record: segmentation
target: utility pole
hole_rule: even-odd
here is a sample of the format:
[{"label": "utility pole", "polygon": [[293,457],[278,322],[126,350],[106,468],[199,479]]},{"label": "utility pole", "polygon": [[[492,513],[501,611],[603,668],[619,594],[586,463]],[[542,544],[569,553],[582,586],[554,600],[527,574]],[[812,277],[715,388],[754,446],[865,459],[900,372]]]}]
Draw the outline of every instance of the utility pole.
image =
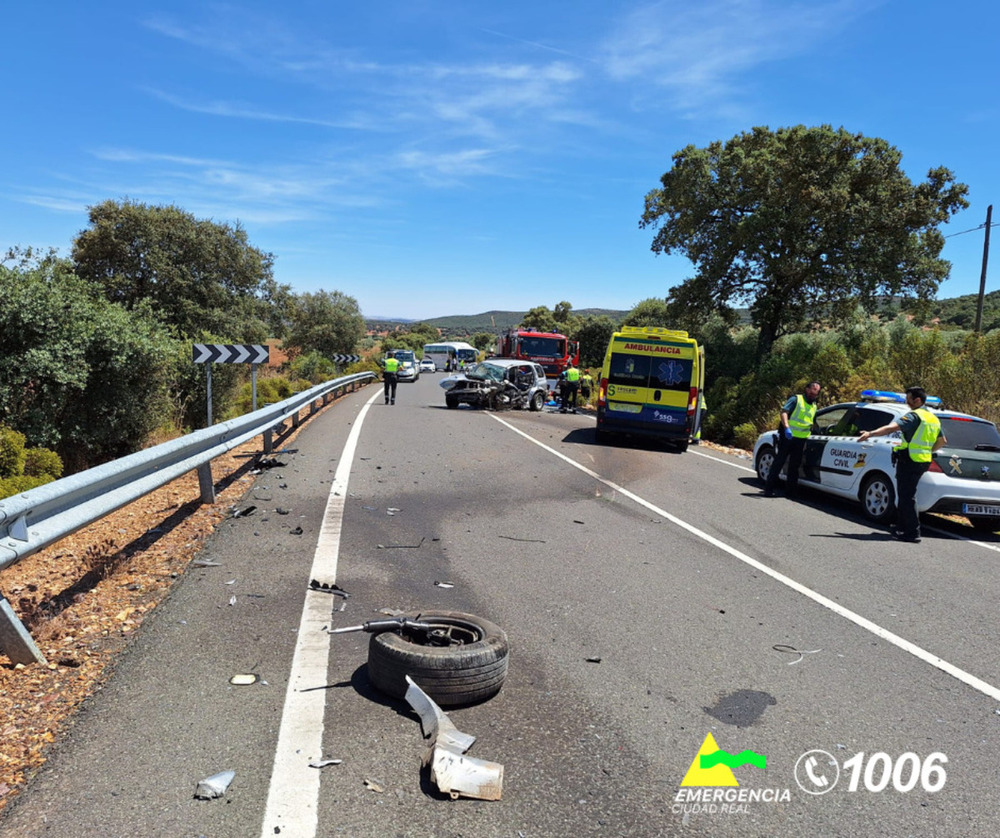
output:
[{"label": "utility pole", "polygon": [[985,226],[985,234],[981,276],[980,286],[974,330],[977,335],[981,329],[982,315],[983,311],[988,260],[990,235],[992,213],[993,205],[988,205]]}]

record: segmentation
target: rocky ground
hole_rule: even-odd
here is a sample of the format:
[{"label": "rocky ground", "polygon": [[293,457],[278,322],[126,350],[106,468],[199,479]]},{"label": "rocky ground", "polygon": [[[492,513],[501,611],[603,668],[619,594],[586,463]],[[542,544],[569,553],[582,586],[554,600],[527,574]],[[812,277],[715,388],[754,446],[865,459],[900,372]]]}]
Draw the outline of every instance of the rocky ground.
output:
[{"label": "rocky ground", "polygon": [[[0,576],[0,587],[49,663],[14,664],[0,652],[0,813],[44,762],[48,748],[68,729],[80,704],[100,687],[110,675],[116,658],[147,615],[166,597],[174,581],[183,574],[202,544],[220,522],[229,516],[248,488],[261,459],[260,437],[212,461],[217,497],[215,505],[201,505],[197,475],[193,472],[7,569]],[[275,441],[277,448],[284,447],[296,432]]]}]

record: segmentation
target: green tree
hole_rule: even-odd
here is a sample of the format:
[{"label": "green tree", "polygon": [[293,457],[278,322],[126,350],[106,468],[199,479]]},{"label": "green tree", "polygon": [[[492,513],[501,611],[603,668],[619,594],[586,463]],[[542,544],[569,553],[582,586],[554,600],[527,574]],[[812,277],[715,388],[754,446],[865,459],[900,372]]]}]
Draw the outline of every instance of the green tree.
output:
[{"label": "green tree", "polygon": [[289,311],[290,320],[286,344],[292,349],[307,353],[314,351],[328,357],[337,354],[352,354],[365,333],[365,323],[355,299],[339,291],[330,292],[323,290],[317,292],[292,295]]},{"label": "green tree", "polygon": [[658,298],[648,298],[636,304],[626,315],[623,321],[623,325],[644,327],[649,326],[668,328],[674,328],[671,324],[671,312],[666,300]]},{"label": "green tree", "polygon": [[199,219],[175,206],[149,206],[126,199],[120,202],[109,200],[89,208],[89,228],[78,233],[71,254],[76,274],[100,286],[108,300],[131,310],[145,300],[152,303],[159,316],[181,336],[191,338],[205,331],[221,334],[236,342],[266,338],[269,332],[280,333],[276,321],[288,290],[273,281],[273,256],[250,245],[243,227]]},{"label": "green tree", "polygon": [[576,332],[576,338],[580,344],[580,363],[586,368],[601,366],[613,333],[617,327],[615,323],[606,314],[594,317],[589,317],[584,320]]},{"label": "green tree", "polygon": [[547,306],[538,306],[529,310],[524,316],[519,328],[541,331],[557,331],[558,325],[553,312]]},{"label": "green tree", "polygon": [[0,366],[0,422],[22,432],[33,445],[55,449],[71,471],[139,450],[155,428],[165,420],[168,409],[165,370],[174,345],[147,303],[130,312],[103,299],[94,287],[75,276],[69,263],[50,254],[37,259],[21,260],[15,268],[0,263],[0,350],[6,362]]},{"label": "green tree", "polygon": [[914,185],[900,167],[901,153],[885,141],[826,126],[799,126],[772,131],[764,126],[701,149],[691,145],[673,155],[673,167],[661,177],[662,186],[647,193],[640,227],[656,229],[651,249],[657,253],[683,252],[695,266],[698,273],[672,290],[669,300],[673,308],[732,313],[732,305],[749,305],[752,322],[760,328],[760,353],[765,354],[780,335],[807,328],[818,319],[850,315],[858,303],[871,312],[885,294],[931,299],[951,266],[939,256],[945,240],[937,227],[967,205],[967,189],[944,167],[931,169],[925,182]]},{"label": "green tree", "polygon": [[481,352],[495,352],[498,341],[498,336],[490,332],[478,332],[471,336],[468,342]]}]

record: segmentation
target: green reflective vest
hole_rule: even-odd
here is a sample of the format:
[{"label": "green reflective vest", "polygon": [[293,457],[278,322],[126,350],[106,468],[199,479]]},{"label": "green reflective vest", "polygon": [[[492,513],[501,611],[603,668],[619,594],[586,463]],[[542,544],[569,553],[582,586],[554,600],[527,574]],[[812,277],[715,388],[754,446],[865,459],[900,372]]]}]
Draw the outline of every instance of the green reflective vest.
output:
[{"label": "green reflective vest", "polygon": [[907,450],[912,462],[925,463],[931,462],[933,455],[933,446],[940,434],[940,421],[934,414],[923,408],[919,408],[914,411],[921,420],[909,442],[904,441],[900,444],[894,447],[897,452]]},{"label": "green reflective vest", "polygon": [[574,367],[571,367],[566,370],[566,380],[571,383],[579,381],[580,377],[580,370]]},{"label": "green reflective vest", "polygon": [[385,362],[385,371],[388,373],[397,373],[399,368],[399,361],[395,358],[387,358]]},{"label": "green reflective vest", "polygon": [[809,404],[806,400],[803,395],[799,394],[796,398],[797,402],[796,406],[789,418],[788,423],[794,437],[799,438],[809,438],[817,408],[816,402]]}]

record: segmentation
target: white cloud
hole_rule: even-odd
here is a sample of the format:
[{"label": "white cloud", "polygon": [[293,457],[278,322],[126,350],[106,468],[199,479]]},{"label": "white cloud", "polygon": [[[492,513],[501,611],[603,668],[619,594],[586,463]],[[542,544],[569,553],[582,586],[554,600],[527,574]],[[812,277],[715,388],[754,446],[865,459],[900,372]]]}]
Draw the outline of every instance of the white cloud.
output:
[{"label": "white cloud", "polygon": [[735,0],[707,0],[694,4],[678,0],[664,0],[640,7],[623,19],[604,45],[604,70],[616,81],[640,80],[670,91],[675,105],[686,109],[706,103],[715,105],[732,93],[741,75],[763,64],[807,53],[819,42],[833,37],[861,14],[878,4],[878,0]]}]

